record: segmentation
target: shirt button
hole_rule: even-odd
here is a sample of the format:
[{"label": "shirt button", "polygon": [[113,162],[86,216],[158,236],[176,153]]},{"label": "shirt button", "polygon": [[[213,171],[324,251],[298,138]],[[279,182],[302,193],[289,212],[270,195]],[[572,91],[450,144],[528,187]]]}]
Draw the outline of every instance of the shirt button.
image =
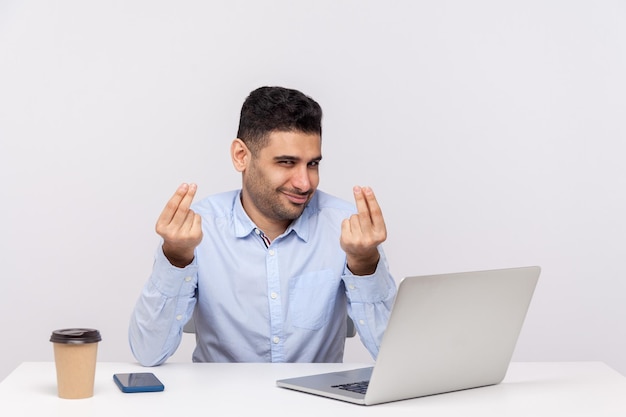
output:
[{"label": "shirt button", "polygon": [[280,338],[278,336],[274,336],[273,339],[273,343],[277,344],[278,342],[279,344]]},{"label": "shirt button", "polygon": [[189,282],[193,279],[191,277],[187,276],[187,278],[186,276],[184,280],[187,282]]},{"label": "shirt button", "polygon": [[272,256],[276,253],[275,252],[274,250],[269,250],[268,254]]},{"label": "shirt button", "polygon": [[362,325],[366,324],[365,323],[365,321],[363,320],[359,320],[359,323]]},{"label": "shirt button", "polygon": [[277,293],[273,292],[270,294],[270,296],[272,299],[276,299],[278,297]]},{"label": "shirt button", "polygon": [[181,319],[182,321],[182,315],[177,315],[176,318],[176,320],[180,321]]},{"label": "shirt button", "polygon": [[354,290],[356,287],[352,284],[350,284],[349,287],[349,289]]}]

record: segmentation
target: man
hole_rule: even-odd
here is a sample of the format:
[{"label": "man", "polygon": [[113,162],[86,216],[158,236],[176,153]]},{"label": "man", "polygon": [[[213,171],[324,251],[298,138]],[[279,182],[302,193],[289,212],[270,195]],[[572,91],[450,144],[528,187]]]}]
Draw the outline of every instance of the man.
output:
[{"label": "man", "polygon": [[352,318],[362,341],[372,356],[376,356],[397,289],[380,244],[386,239],[386,229],[382,213],[372,190],[367,187],[354,187],[355,206],[317,190],[321,155],[322,110],[316,101],[298,91],[279,87],[261,87],[251,93],[242,106],[239,129],[230,149],[233,165],[242,175],[242,189],[210,196],[192,205],[197,188],[194,184],[181,184],[157,220],[156,230],[163,240],[156,253],[152,275],[143,289],[130,320],[129,339],[132,352],[143,366],[161,365],[174,353],[181,340],[183,327],[193,313],[197,344],[193,354],[193,362],[342,362],[345,342],[347,314]]}]

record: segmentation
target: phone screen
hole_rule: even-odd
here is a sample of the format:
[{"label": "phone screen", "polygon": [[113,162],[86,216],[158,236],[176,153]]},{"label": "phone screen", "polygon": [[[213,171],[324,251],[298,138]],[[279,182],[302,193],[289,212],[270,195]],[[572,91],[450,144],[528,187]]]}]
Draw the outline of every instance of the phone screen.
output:
[{"label": "phone screen", "polygon": [[162,391],[164,390],[164,386],[158,378],[152,373],[124,373],[122,374],[114,374],[113,378],[115,382],[122,391],[127,393],[134,392],[149,392]]}]

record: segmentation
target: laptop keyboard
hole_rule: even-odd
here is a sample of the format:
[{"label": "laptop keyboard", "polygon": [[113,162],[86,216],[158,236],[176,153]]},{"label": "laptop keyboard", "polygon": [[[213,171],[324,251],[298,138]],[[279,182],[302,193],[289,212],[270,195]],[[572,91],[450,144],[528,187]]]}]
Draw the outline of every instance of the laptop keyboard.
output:
[{"label": "laptop keyboard", "polygon": [[331,386],[334,388],[337,388],[345,390],[362,394],[366,393],[369,382],[370,381],[362,381],[360,382],[350,383]]}]

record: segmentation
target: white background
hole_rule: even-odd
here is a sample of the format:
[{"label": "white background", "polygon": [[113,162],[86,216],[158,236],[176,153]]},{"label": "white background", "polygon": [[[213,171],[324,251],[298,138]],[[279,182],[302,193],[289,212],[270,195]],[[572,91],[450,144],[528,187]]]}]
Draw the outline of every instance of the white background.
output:
[{"label": "white background", "polygon": [[[309,1],[0,1],[0,261],[0,318],[3,358],[0,362],[0,380],[23,361],[52,361],[51,330],[66,327],[96,327],[103,333],[98,355],[101,361],[133,361],[127,342],[128,317],[141,288],[148,277],[158,241],[153,223],[180,181],[198,182],[201,196],[238,187],[241,180],[229,162],[228,147],[236,132],[240,107],[248,92],[262,85],[280,85],[300,89],[318,100],[325,112],[321,189],[350,200],[352,185],[372,185],[383,208],[389,233],[385,247],[395,279],[410,275],[540,264],[544,269],[513,359],[519,361],[601,360],[626,375],[626,167],[626,4],[622,1],[362,1],[321,0]],[[357,338],[350,340],[345,361],[369,361]],[[189,335],[172,360],[190,361],[193,338]]]}]

